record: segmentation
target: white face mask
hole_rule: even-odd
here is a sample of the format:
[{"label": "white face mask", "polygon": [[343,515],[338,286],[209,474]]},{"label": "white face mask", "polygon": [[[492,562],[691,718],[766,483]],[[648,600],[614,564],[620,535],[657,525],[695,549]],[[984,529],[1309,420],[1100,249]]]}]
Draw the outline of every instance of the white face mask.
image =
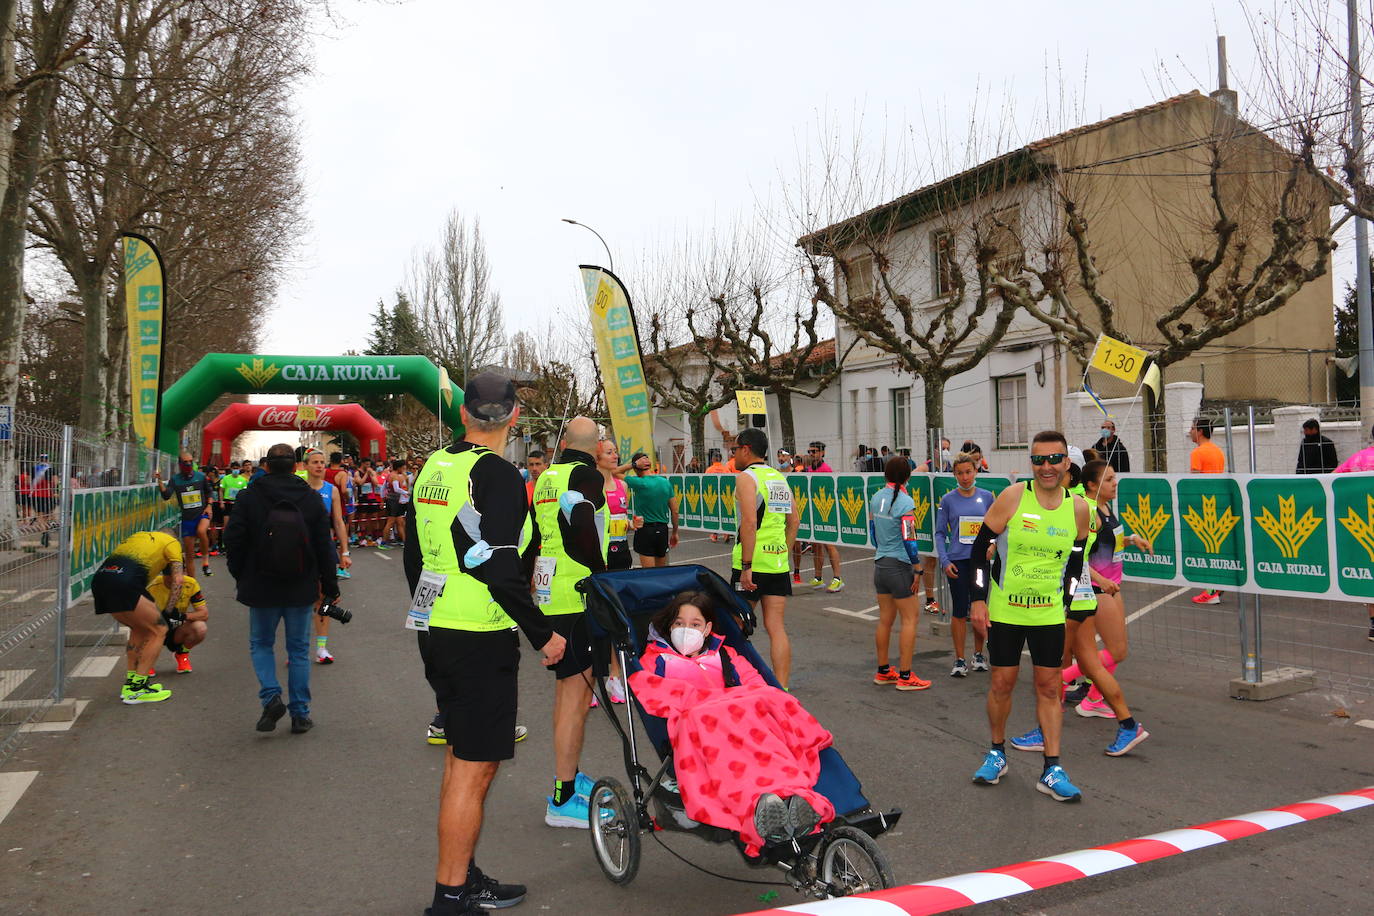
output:
[{"label": "white face mask", "polygon": [[670,635],[670,640],[672,644],[681,654],[689,656],[698,653],[704,644],[705,635],[702,631],[691,627],[672,627]]},{"label": "white face mask", "polygon": [[951,451],[947,449],[943,449],[941,453],[942,461],[948,462],[951,457]]}]

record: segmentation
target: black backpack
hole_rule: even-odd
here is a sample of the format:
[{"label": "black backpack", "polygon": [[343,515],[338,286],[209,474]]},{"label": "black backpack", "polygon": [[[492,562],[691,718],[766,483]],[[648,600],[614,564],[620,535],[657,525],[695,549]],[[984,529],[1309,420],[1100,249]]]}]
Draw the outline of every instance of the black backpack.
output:
[{"label": "black backpack", "polygon": [[281,580],[299,579],[315,572],[315,557],[308,530],[299,507],[289,500],[279,500],[268,508],[264,536],[257,541],[257,571],[262,575]]}]

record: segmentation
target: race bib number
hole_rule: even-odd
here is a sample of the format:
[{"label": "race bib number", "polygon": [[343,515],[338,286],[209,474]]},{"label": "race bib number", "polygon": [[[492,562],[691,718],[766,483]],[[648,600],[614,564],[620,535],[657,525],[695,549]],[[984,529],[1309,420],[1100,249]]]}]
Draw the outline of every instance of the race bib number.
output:
[{"label": "race bib number", "polygon": [[981,528],[983,520],[983,516],[960,516],[958,522],[958,542],[962,544],[973,544]]},{"label": "race bib number", "polygon": [[793,497],[790,485],[784,480],[772,480],[767,483],[765,498],[767,511],[788,515],[792,513]]},{"label": "race bib number", "polygon": [[1092,584],[1091,577],[1085,573],[1077,582],[1073,594],[1073,602],[1085,601],[1095,603],[1096,599]]},{"label": "race bib number", "polygon": [[439,596],[443,593],[447,576],[424,569],[421,575],[414,594],[411,606],[407,613],[405,628],[413,630],[427,631],[433,606]]},{"label": "race bib number", "polygon": [[182,507],[186,509],[192,509],[201,507],[202,503],[202,494],[198,489],[191,491],[184,491],[180,493],[180,499]]},{"label": "race bib number", "polygon": [[361,491],[362,495],[369,496],[374,494],[375,490],[374,485],[370,483],[365,483],[361,485]]},{"label": "race bib number", "polygon": [[626,541],[628,538],[629,520],[627,515],[623,514],[614,514],[609,517],[607,527],[608,537],[613,541]]},{"label": "race bib number", "polygon": [[536,605],[546,605],[551,603],[551,585],[556,571],[557,557],[540,556],[536,561],[534,573],[535,601]]}]

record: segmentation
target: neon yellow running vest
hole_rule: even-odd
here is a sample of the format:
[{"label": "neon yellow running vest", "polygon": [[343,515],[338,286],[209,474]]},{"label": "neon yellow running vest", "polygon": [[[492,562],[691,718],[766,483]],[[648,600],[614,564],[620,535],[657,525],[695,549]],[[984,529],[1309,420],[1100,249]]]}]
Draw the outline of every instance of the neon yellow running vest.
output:
[{"label": "neon yellow running vest", "polygon": [[[592,573],[589,568],[573,560],[567,553],[563,542],[558,518],[561,496],[569,490],[570,475],[579,463],[561,463],[551,465],[538,477],[533,496],[535,521],[539,527],[541,542],[539,559],[536,565],[536,602],[546,617],[581,613],[584,609],[583,597],[576,591],[576,584]],[[601,555],[604,563],[608,553],[607,512],[604,506],[595,512]],[[553,564],[552,575],[548,573],[549,564]]]},{"label": "neon yellow running vest", "polygon": [[1036,499],[1034,483],[1027,483],[1018,508],[997,540],[998,564],[989,592],[989,615],[992,622],[1031,626],[1063,624],[1066,618],[1063,597],[1063,573],[1072,551],[1077,532],[1073,496],[1065,494],[1059,507],[1051,510],[1043,508]]},{"label": "neon yellow running vest", "polygon": [[1081,596],[1074,599],[1070,607],[1071,610],[1079,611],[1095,609],[1098,604],[1095,592],[1089,597],[1092,587],[1087,558],[1091,552],[1100,528],[1100,521],[1097,511],[1097,503],[1093,500],[1084,496],[1089,509],[1089,535],[1083,552],[1084,560],[1080,581],[1080,587],[1077,594]]},{"label": "neon yellow running vest", "polygon": [[[751,567],[755,573],[789,573],[790,567],[786,538],[788,516],[793,509],[791,489],[783,473],[760,462],[745,469],[756,479],[756,505],[747,507],[737,503],[736,511],[739,518],[747,511],[757,512],[761,505],[764,510],[763,517],[757,529]],[[734,569],[742,569],[741,546],[737,538],[732,551],[732,565]]]},{"label": "neon yellow running vest", "polygon": [[[493,453],[484,447],[475,447],[455,454],[445,449],[432,453],[417,478],[414,497],[418,538],[425,570],[446,576],[443,590],[432,607],[428,626],[466,631],[487,632],[513,628],[516,624],[504,611],[481,581],[463,571],[453,542],[452,527],[460,511],[471,499],[470,475],[478,459]],[[527,545],[532,535],[532,527],[527,514],[519,547]]]}]

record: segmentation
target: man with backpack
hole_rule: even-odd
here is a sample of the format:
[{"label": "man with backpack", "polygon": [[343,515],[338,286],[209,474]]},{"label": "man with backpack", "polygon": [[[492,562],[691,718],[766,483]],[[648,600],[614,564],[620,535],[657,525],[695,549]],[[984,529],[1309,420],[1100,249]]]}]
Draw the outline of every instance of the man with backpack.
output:
[{"label": "man with backpack", "polygon": [[[227,568],[236,581],[238,602],[250,608],[250,654],[260,685],[259,698],[263,707],[256,730],[273,731],[277,722],[289,709],[292,734],[304,733],[314,725],[310,717],[310,636],[312,607],[321,593],[328,602],[338,598],[335,551],[330,538],[330,519],[320,498],[307,482],[294,475],[295,459],[293,447],[281,443],[270,448],[264,461],[266,473],[241,492],[222,536],[229,553]],[[284,623],[288,668],[289,705],[283,705],[276,672],[274,648],[278,623]]]}]

